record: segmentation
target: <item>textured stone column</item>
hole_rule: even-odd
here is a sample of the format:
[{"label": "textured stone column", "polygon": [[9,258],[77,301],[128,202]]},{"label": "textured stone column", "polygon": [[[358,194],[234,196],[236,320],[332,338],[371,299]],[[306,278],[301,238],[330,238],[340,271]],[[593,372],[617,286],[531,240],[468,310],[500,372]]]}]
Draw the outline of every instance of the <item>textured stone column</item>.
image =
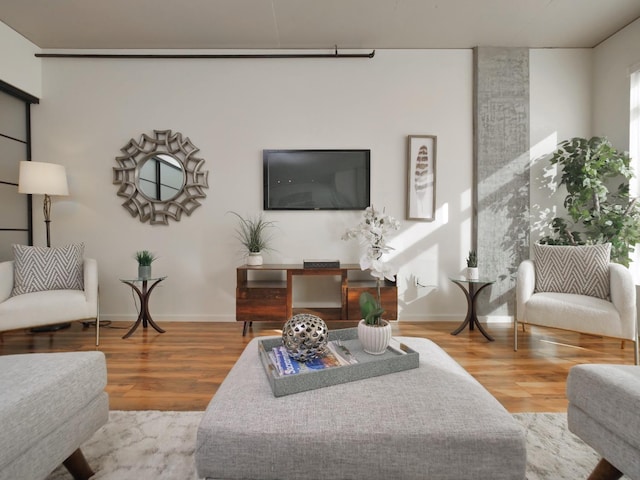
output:
[{"label": "textured stone column", "polygon": [[478,315],[515,315],[515,273],[520,262],[528,257],[529,227],[529,49],[523,48],[477,47],[474,52],[474,125],[475,139],[473,236],[472,243],[477,247],[481,277],[497,279],[489,294],[484,294],[478,298]]}]

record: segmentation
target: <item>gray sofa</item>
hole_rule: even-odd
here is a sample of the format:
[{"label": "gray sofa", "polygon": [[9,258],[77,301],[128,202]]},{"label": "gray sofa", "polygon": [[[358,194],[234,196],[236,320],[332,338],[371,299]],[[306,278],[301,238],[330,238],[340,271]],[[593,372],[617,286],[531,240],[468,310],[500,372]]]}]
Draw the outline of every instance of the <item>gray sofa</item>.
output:
[{"label": "gray sofa", "polygon": [[628,365],[607,365],[591,364],[571,367],[567,381],[567,396],[569,403],[567,414],[569,430],[575,434],[594,449],[602,458],[590,478],[619,478],[623,474],[632,479],[640,479],[640,417],[638,409],[640,402],[640,367]]},{"label": "gray sofa", "polygon": [[91,437],[108,419],[108,396],[104,389],[106,385],[106,365],[104,353],[95,351],[91,352],[40,353],[0,356],[0,480],[42,479],[63,463],[76,479],[87,479],[93,474],[80,450],[80,445]]}]

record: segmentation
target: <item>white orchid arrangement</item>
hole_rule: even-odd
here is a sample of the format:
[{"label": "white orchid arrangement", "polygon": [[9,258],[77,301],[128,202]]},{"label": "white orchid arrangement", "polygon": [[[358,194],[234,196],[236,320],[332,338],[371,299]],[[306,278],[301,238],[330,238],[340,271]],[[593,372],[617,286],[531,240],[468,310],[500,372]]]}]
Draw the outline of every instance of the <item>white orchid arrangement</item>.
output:
[{"label": "white orchid arrangement", "polygon": [[393,267],[381,259],[382,255],[389,252],[394,249],[388,244],[387,235],[392,230],[398,230],[401,224],[394,218],[386,214],[384,209],[381,211],[375,210],[373,206],[369,206],[365,210],[359,224],[355,227],[347,230],[342,237],[343,240],[358,239],[360,243],[364,248],[359,263],[362,270],[370,270],[372,276],[376,278],[380,281],[386,278],[394,282],[395,273]]}]

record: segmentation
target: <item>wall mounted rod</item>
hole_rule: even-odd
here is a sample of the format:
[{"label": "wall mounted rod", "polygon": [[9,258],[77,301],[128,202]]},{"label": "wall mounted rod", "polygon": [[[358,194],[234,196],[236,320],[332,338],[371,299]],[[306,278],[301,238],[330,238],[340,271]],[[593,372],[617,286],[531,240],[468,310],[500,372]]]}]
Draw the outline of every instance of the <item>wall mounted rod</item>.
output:
[{"label": "wall mounted rod", "polygon": [[35,56],[39,58],[81,58],[104,59],[283,59],[296,58],[300,59],[313,58],[373,58],[375,54],[375,49],[368,53],[352,53],[350,54],[338,53],[336,49],[335,53],[327,54],[318,53],[264,54],[111,54],[89,53],[36,53]]}]

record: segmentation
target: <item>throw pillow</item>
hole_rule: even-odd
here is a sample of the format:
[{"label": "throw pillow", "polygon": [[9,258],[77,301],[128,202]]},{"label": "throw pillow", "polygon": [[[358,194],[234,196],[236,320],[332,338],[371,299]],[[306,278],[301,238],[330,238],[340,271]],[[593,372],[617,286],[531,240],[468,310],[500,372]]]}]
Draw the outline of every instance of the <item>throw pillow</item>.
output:
[{"label": "throw pillow", "polygon": [[20,245],[13,245],[14,259],[14,284],[12,296],[41,291],[66,289],[83,290],[83,266],[84,244],[73,244],[58,248],[35,247]]},{"label": "throw pillow", "polygon": [[611,243],[585,246],[559,246],[534,244],[536,278],[535,287],[536,292],[554,292],[580,294],[606,299],[609,295],[609,268]]}]

